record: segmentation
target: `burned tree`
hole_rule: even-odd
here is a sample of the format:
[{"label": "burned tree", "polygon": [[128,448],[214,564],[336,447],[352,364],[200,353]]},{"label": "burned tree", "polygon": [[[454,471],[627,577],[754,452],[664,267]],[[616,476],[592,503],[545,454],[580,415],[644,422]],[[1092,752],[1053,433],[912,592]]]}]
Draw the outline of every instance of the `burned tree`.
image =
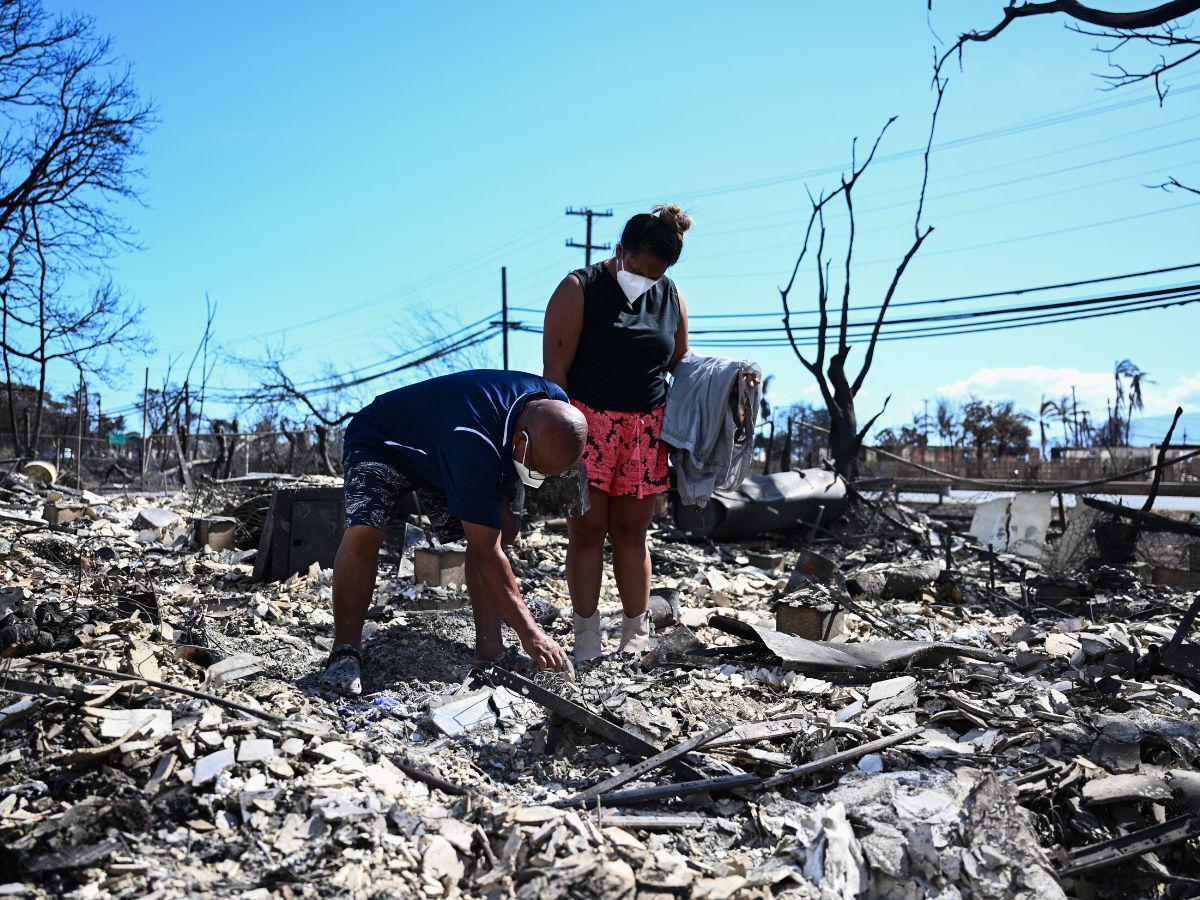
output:
[{"label": "burned tree", "polygon": [[[912,242],[899,261],[873,319],[861,368],[851,380],[846,367],[851,348],[851,329],[865,323],[852,323],[851,291],[856,220],[852,192],[872,161],[889,127],[897,120],[894,116],[886,122],[861,165],[857,159],[857,139],[852,143],[850,172],[841,176],[839,186],[810,200],[812,207],[803,242],[787,284],[779,289],[784,314],[783,321],[790,345],[800,362],[816,380],[830,418],[829,446],[836,472],[848,478],[855,474],[857,457],[866,434],[886,408],[887,403],[860,428],[855,402],[869,373],[887,312],[907,267],[934,228],[922,225],[932,143],[946,82],[934,76],[936,96],[922,162],[922,178],[914,217]],[[827,354],[831,326],[829,314],[832,254],[826,255],[827,229],[825,219],[826,209],[838,198],[844,203],[848,220],[839,318],[836,327],[836,346]],[[790,295],[815,235],[816,243],[815,268],[819,325],[802,327],[793,325]],[[811,361],[801,350],[802,343],[816,348]],[[816,330],[815,338],[799,339],[796,332]]]},{"label": "burned tree", "polygon": [[[254,372],[260,386],[245,399],[252,405],[276,411],[292,409],[301,411],[303,427],[311,428],[316,438],[318,462],[323,474],[336,475],[331,449],[334,432],[347,422],[370,396],[361,394],[361,388],[404,373],[429,373],[454,370],[456,364],[479,365],[475,349],[495,335],[494,326],[464,326],[448,332],[446,318],[431,310],[415,310],[408,321],[401,323],[406,340],[397,340],[397,353],[382,371],[361,375],[366,367],[340,373],[328,364],[324,377],[301,385],[289,372],[288,356],[282,348],[267,348],[264,360],[243,360],[243,365]],[[297,437],[281,424],[294,459]],[[416,346],[407,341],[418,338]]]},{"label": "burned tree", "polygon": [[[142,340],[137,326],[139,313],[100,272],[102,261],[117,247],[130,245],[125,225],[110,209],[114,201],[136,198],[134,165],[141,138],[153,123],[153,109],[139,98],[128,68],[114,56],[110,40],[96,33],[92,19],[80,15],[52,16],[35,0],[0,0],[0,113],[7,122],[0,139],[0,348],[8,388],[11,425],[15,436],[14,381],[28,378],[34,399],[30,426],[17,444],[28,455],[37,441],[48,367],[64,361],[81,371],[104,376],[120,366],[121,353]],[[99,287],[83,294],[67,289],[91,275],[101,275]]]},{"label": "burned tree", "polygon": [[[32,247],[37,266],[30,279],[19,274],[0,288],[0,354],[2,358],[9,426],[17,456],[30,457],[36,455],[46,406],[50,368],[57,363],[68,363],[79,370],[104,379],[120,368],[120,353],[141,347],[145,338],[139,326],[140,309],[124,300],[118,288],[107,279],[82,300],[72,296],[64,289],[62,275],[50,269],[35,212],[32,233]],[[18,395],[25,393],[23,427],[18,429]],[[27,391],[22,392],[19,380],[28,377]]]}]

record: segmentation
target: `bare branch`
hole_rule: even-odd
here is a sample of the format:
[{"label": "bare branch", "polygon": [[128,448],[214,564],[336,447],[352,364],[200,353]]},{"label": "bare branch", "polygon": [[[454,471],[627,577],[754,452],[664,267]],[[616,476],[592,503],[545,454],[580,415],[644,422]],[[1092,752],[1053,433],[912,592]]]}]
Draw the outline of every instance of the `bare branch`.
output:
[{"label": "bare branch", "polygon": [[[969,43],[981,43],[995,39],[1016,20],[1036,16],[1060,14],[1082,23],[1123,32],[1166,27],[1174,20],[1200,10],[1200,0],[1173,0],[1151,7],[1130,12],[1113,12],[1097,9],[1074,0],[1049,0],[1045,2],[1018,2],[1010,0],[1003,9],[1000,21],[987,30],[976,30],[961,34],[954,44],[939,58],[935,66],[935,78],[940,77],[943,67],[950,58],[957,55],[961,67],[963,49]],[[1152,72],[1142,77],[1154,77]]]},{"label": "bare branch", "polygon": [[948,81],[935,75],[934,82],[936,97],[930,120],[930,126],[922,159],[922,177],[916,212],[914,218],[914,240],[896,268],[876,317],[861,368],[851,387],[851,393],[856,397],[871,367],[884,320],[898,286],[909,264],[933,229],[930,225],[922,232],[921,221],[924,210],[929,173],[931,151],[940,110]]},{"label": "bare branch", "polygon": [[869,420],[858,432],[856,438],[859,443],[863,441],[870,430],[878,419],[886,410],[891,398],[890,393],[885,399],[880,410],[873,416]]},{"label": "bare branch", "polygon": [[1172,176],[1168,181],[1158,185],[1148,185],[1148,187],[1158,188],[1167,192],[1174,190],[1181,190],[1195,194],[1200,195],[1200,188],[1198,188],[1183,184]]}]

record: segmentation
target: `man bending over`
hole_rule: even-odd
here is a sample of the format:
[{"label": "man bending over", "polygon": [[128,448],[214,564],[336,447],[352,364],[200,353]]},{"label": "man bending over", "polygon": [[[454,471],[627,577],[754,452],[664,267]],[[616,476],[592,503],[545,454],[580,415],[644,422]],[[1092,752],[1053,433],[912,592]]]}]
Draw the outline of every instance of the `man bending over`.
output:
[{"label": "man bending over", "polygon": [[414,384],[380,395],[350,421],[344,439],[345,531],[335,560],[333,581],[334,643],[323,679],[327,686],[349,696],[361,693],[361,638],[365,615],[373,596],[380,548],[388,533],[403,530],[402,498],[415,491],[436,535],[442,540],[467,540],[466,576],[476,627],[475,661],[492,662],[504,652],[500,623],[508,622],[537,668],[557,670],[567,664],[564,650],[538,627],[524,603],[502,545],[515,537],[516,523],[507,508],[506,494],[517,477],[529,488],[539,488],[544,478],[568,471],[580,458],[587,436],[586,421],[557,385],[533,374],[495,370],[468,370]]}]

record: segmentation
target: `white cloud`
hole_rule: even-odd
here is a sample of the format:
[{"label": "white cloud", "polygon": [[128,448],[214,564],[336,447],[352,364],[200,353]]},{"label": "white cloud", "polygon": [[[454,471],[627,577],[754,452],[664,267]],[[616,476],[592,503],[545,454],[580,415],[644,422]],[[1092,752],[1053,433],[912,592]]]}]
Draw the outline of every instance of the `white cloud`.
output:
[{"label": "white cloud", "polygon": [[1200,405],[1200,372],[1187,377],[1180,377],[1174,389],[1175,402],[1194,412]]},{"label": "white cloud", "polygon": [[1113,378],[1111,373],[1083,371],[1071,368],[1055,368],[1039,365],[1018,367],[1003,367],[981,368],[968,377],[940,387],[937,394],[961,401],[972,395],[991,400],[1014,400],[1019,407],[1035,412],[1040,405],[1042,396],[1054,400],[1070,396],[1073,388],[1081,407],[1103,410],[1107,399],[1112,396]]},{"label": "white cloud", "polygon": [[[988,400],[1014,400],[1019,407],[1033,413],[1039,408],[1042,396],[1055,400],[1070,396],[1073,388],[1080,406],[1102,416],[1115,392],[1112,372],[1087,372],[1077,369],[1031,365],[1031,366],[981,368],[969,376],[940,387],[937,394],[960,402],[972,394]],[[1152,415],[1170,412],[1179,404],[1192,411],[1200,407],[1200,372],[1162,383],[1152,382],[1144,385],[1145,415]]]}]

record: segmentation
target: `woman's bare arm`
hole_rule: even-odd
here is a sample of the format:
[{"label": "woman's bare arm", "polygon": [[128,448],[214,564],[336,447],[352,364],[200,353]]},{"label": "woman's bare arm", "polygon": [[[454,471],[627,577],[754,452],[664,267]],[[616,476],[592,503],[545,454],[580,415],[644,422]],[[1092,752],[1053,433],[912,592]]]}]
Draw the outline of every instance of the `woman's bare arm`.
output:
[{"label": "woman's bare arm", "polygon": [[559,385],[563,390],[567,391],[567,376],[576,352],[583,324],[584,298],[582,284],[575,275],[567,275],[551,296],[545,315],[543,338],[543,377]]},{"label": "woman's bare arm", "polygon": [[686,354],[689,348],[688,339],[688,317],[685,303],[682,295],[678,294],[680,317],[675,336],[675,349],[668,366],[668,371],[673,373],[679,360]]}]

